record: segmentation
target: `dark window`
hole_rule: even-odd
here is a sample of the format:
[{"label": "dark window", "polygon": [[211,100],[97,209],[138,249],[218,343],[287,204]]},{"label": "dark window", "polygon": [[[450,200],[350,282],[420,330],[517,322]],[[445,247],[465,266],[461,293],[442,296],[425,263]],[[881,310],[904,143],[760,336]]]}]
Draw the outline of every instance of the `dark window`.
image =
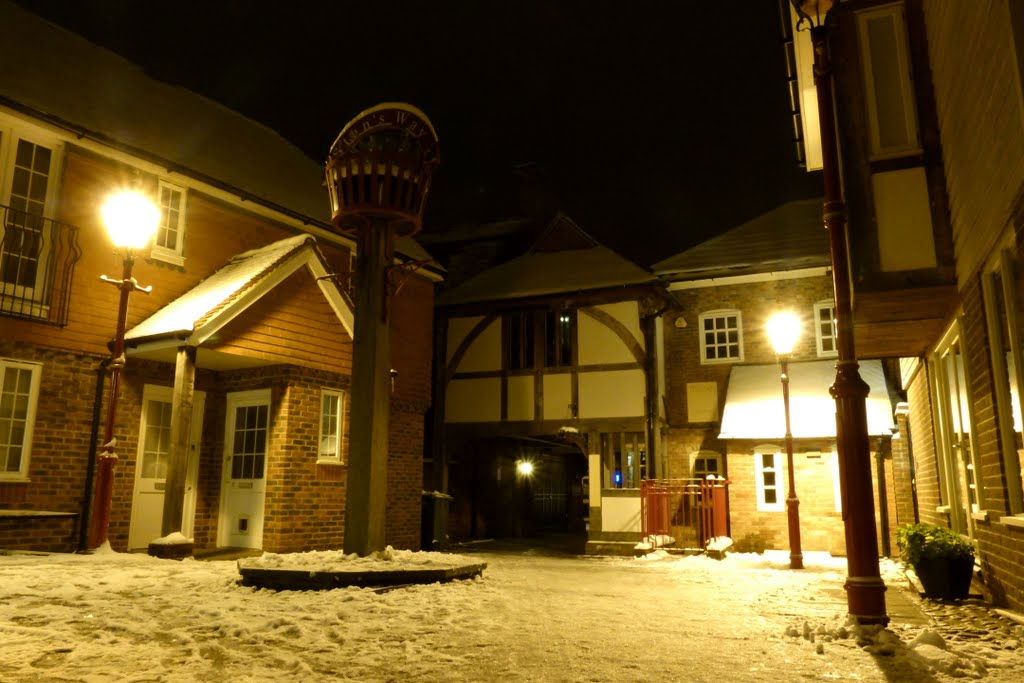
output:
[{"label": "dark window", "polygon": [[526,312],[509,314],[505,316],[506,326],[506,346],[508,353],[508,369],[512,370],[531,369],[535,367],[534,348],[534,336],[533,313]]}]

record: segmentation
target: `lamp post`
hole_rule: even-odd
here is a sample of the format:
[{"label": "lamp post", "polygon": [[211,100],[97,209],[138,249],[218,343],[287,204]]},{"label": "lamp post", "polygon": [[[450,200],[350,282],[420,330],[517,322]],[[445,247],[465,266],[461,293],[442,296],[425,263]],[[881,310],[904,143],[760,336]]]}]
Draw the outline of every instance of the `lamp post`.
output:
[{"label": "lamp post", "polygon": [[799,514],[799,500],[796,493],[792,434],[791,430],[788,361],[800,331],[800,320],[793,312],[780,312],[772,316],[767,323],[767,331],[770,342],[778,358],[781,368],[781,375],[785,420],[785,438],[787,459],[788,493],[786,502],[788,523],[788,532],[790,551],[790,568],[795,569],[802,569],[804,565],[801,544]]},{"label": "lamp post", "polygon": [[110,377],[107,409],[102,451],[98,458],[95,490],[90,517],[91,523],[88,544],[90,550],[102,545],[107,539],[113,488],[113,472],[117,459],[115,452],[117,441],[114,435],[120,376],[125,364],[124,341],[129,294],[134,291],[150,292],[152,287],[140,287],[132,275],[136,250],[145,246],[153,236],[160,219],[159,209],[145,196],[137,192],[126,191],[112,195],[101,209],[104,224],[117,251],[122,254],[122,278],[118,280],[102,275],[100,280],[115,285],[120,291],[116,327],[109,367]]},{"label": "lamp post", "polygon": [[824,193],[823,220],[829,238],[835,305],[836,336],[838,352],[837,375],[829,391],[836,403],[837,445],[840,474],[840,486],[848,565],[848,574],[846,582],[849,615],[860,624],[888,624],[885,602],[885,586],[880,576],[870,465],[870,450],[865,401],[870,389],[859,374],[855,351],[845,209],[839,172],[832,84],[832,68],[828,43],[829,25],[837,3],[830,0],[790,0],[799,19],[797,29],[805,24],[809,27],[814,57],[814,75],[819,113]]}]

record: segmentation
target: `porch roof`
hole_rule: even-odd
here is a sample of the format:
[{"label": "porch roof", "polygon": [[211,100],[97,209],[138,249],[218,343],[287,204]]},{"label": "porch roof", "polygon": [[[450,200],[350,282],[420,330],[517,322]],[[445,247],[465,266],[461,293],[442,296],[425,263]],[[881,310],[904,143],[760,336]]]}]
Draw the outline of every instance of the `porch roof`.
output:
[{"label": "porch roof", "polygon": [[[731,370],[722,420],[720,439],[761,439],[776,440],[785,438],[785,417],[779,365],[774,364],[734,366]],[[794,438],[836,438],[835,402],[828,391],[835,378],[835,360],[789,363],[791,431]],[[870,388],[866,403],[869,435],[890,436],[895,425],[881,361],[859,361],[860,375]]]},{"label": "porch roof", "polygon": [[197,346],[303,265],[308,268],[350,336],[353,331],[353,310],[347,299],[329,276],[330,271],[312,236],[299,235],[236,255],[228,264],[127,332],[125,338],[127,344],[135,346],[151,340],[174,337],[179,345]]}]

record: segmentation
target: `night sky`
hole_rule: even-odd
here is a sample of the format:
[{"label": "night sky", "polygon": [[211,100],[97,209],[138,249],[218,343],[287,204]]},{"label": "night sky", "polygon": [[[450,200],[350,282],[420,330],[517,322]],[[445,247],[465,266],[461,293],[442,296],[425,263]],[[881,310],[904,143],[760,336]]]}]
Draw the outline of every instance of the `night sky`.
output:
[{"label": "night sky", "polygon": [[796,164],[776,0],[715,3],[692,0],[614,2],[553,0],[312,1],[190,0],[159,4],[126,0],[17,0],[21,5],[140,64],[155,78],[190,88],[271,127],[321,163],[342,126],[362,110],[382,101],[402,100],[420,107],[433,122],[440,138],[442,160],[428,204],[425,229],[434,232],[515,215],[521,176],[533,178],[585,231],[634,260],[648,265],[789,200],[821,195],[820,173],[808,174]]}]

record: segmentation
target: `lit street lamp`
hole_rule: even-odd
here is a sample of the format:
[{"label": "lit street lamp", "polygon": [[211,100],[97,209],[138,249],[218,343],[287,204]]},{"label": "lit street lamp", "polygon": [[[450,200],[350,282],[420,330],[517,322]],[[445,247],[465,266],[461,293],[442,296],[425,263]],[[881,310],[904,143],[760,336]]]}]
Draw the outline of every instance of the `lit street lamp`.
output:
[{"label": "lit street lamp", "polygon": [[131,274],[135,258],[135,251],[147,245],[155,232],[160,219],[160,211],[146,196],[137,192],[125,191],[114,195],[103,205],[101,212],[104,224],[116,250],[122,253],[123,261],[122,279],[118,280],[102,275],[100,279],[119,288],[120,294],[116,326],[109,369],[110,375],[109,392],[102,453],[98,456],[95,491],[90,517],[89,549],[95,549],[107,541],[113,487],[113,470],[117,460],[114,450],[117,443],[114,432],[120,375],[125,364],[124,341],[129,294],[134,291],[150,292],[153,287],[140,287]]},{"label": "lit street lamp", "polygon": [[791,430],[788,361],[800,332],[800,320],[793,312],[780,312],[772,316],[767,323],[767,331],[770,342],[780,362],[785,419],[785,438],[787,458],[788,496],[786,501],[790,552],[790,568],[795,569],[803,569],[803,560],[800,534],[799,511],[799,502],[795,489],[795,477],[792,434]]},{"label": "lit street lamp", "polygon": [[824,192],[823,221],[829,236],[830,254],[834,295],[837,350],[836,378],[829,391],[836,403],[837,437],[836,445],[840,472],[840,487],[847,553],[848,575],[845,584],[849,615],[860,624],[888,624],[885,601],[885,586],[880,575],[870,463],[870,445],[867,427],[866,403],[869,387],[859,375],[854,340],[850,273],[848,260],[846,214],[839,171],[832,83],[832,66],[828,43],[829,25],[837,3],[830,0],[791,0],[799,21],[797,27],[809,27],[814,58],[813,71],[818,103]]}]

